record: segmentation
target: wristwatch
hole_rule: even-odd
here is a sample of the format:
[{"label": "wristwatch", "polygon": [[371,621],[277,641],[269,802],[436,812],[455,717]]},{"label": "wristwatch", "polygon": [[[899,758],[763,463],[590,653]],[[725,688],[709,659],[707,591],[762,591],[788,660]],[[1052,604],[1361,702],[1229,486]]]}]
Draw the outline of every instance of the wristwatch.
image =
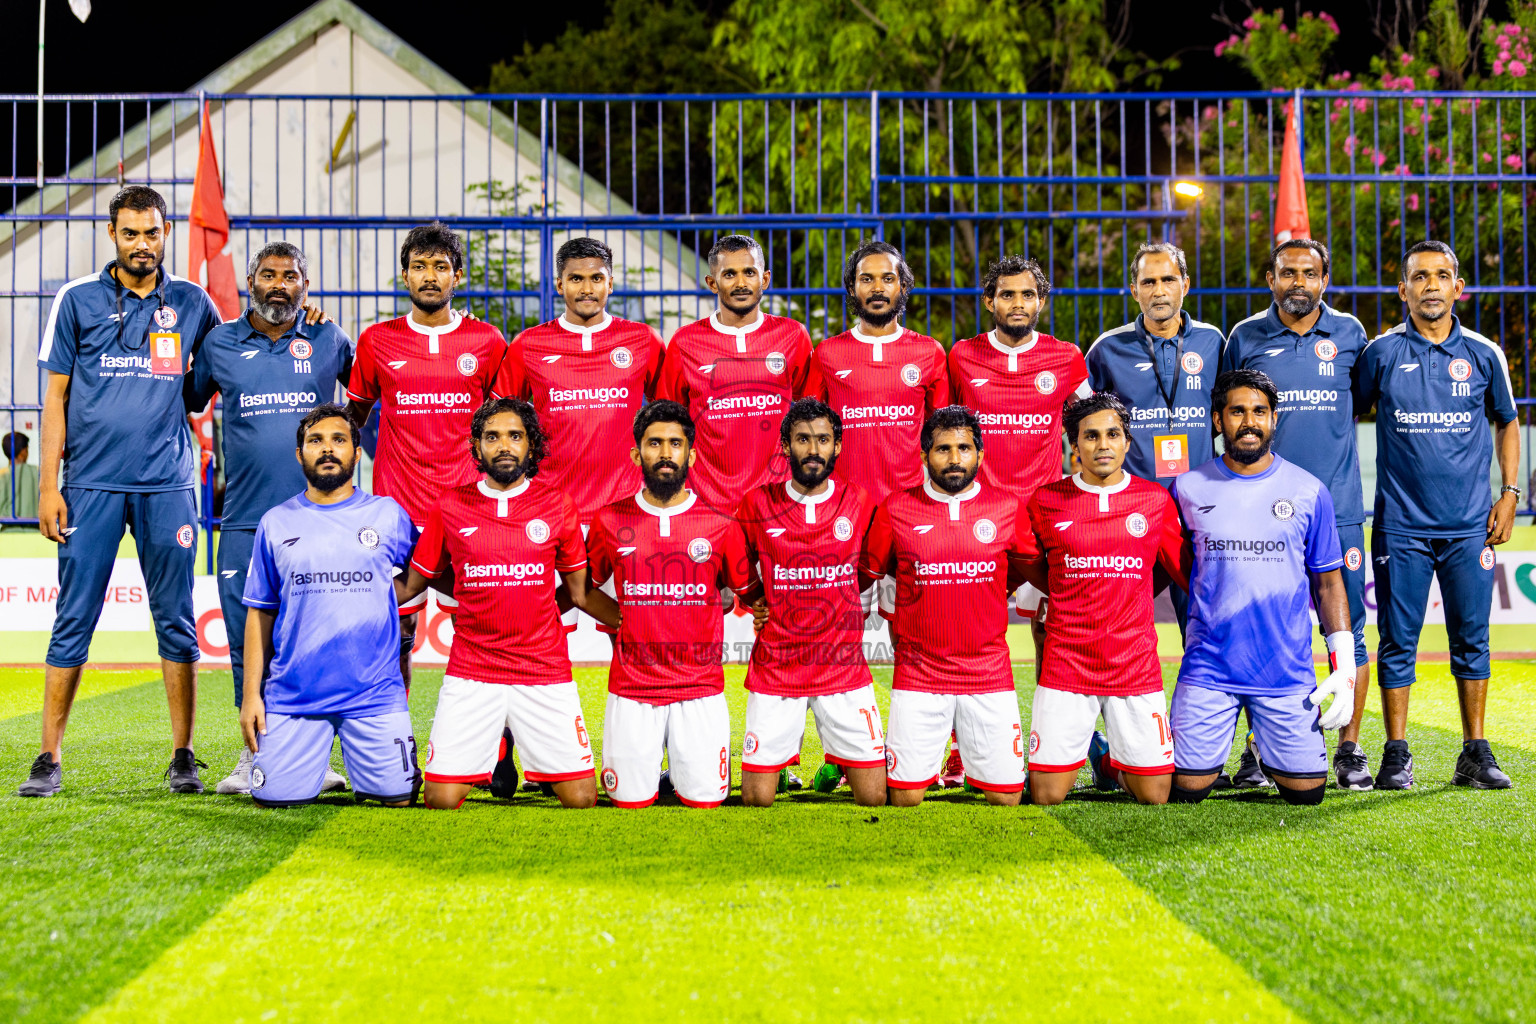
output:
[{"label": "wristwatch", "polygon": [[1522,490],[1514,485],[1505,484],[1501,489],[1500,497],[1507,493],[1513,493],[1518,503],[1522,496]]}]

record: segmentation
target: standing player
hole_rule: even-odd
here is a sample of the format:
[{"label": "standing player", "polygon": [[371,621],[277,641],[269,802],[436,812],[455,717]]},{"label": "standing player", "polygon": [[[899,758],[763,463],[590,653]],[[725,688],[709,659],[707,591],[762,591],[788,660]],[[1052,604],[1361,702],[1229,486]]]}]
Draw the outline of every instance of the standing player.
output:
[{"label": "standing player", "polygon": [[251,659],[239,721],[253,758],[249,789],[257,804],[277,807],[308,803],[320,793],[336,737],[357,796],[400,807],[413,803],[420,786],[415,743],[398,656],[399,620],[395,576],[405,568],[417,533],[404,510],[393,500],[355,490],[352,481],[358,455],[359,432],[342,407],[327,402],[314,408],[298,425],[296,454],[308,483],[306,490],[264,513],[259,523],[244,599],[248,607],[246,646]]},{"label": "standing player", "polygon": [[[1509,540],[1519,499],[1519,433],[1506,359],[1498,345],[1462,326],[1452,310],[1464,287],[1455,253],[1443,242],[1423,241],[1410,248],[1404,258],[1398,290],[1410,314],[1403,324],[1372,341],[1362,355],[1356,377],[1356,406],[1362,412],[1377,406],[1378,479],[1371,541],[1379,612],[1378,678],[1387,738],[1376,787],[1401,790],[1413,785],[1412,757],[1405,737],[1410,688],[1416,677],[1416,655],[1432,576],[1439,578],[1462,719],[1464,744],[1451,781],[1476,788],[1509,788],[1511,780],[1498,766],[1483,730],[1490,667],[1488,626],[1495,560],[1492,548]],[[1490,503],[1486,480],[1495,451],[1503,484],[1497,501]],[[1493,438],[1484,423],[1494,420]]]},{"label": "standing player", "polygon": [[876,510],[860,562],[868,576],[896,578],[895,620],[896,660],[886,744],[886,760],[891,804],[915,806],[939,776],[945,748],[952,733],[957,737],[969,781],[991,804],[1017,806],[1026,783],[1023,735],[1006,638],[1008,595],[1021,583],[1027,513],[1016,497],[976,480],[982,459],[982,436],[975,412],[958,405],[945,407],[928,416],[919,435],[928,479],[920,486],[894,493]]},{"label": "standing player", "polygon": [[1168,800],[1174,763],[1153,615],[1154,566],[1161,565],[1170,578],[1185,586],[1183,529],[1176,506],[1166,490],[1122,470],[1129,443],[1130,416],[1113,394],[1101,393],[1070,403],[1064,412],[1066,433],[1082,469],[1072,477],[1040,487],[1029,503],[1031,558],[1026,568],[1034,584],[1052,600],[1041,677],[1033,699],[1029,745],[1030,794],[1034,804],[1057,805],[1070,793],[1102,713],[1107,739],[1094,742],[1095,774],[1112,776],[1141,803],[1162,804]]},{"label": "standing player", "polygon": [[763,482],[781,482],[790,474],[778,444],[780,422],[791,401],[819,388],[811,373],[812,346],[804,325],[792,319],[768,315],[761,310],[762,295],[772,281],[759,242],[745,235],[726,235],[709,250],[706,284],[718,297],[718,307],[710,316],[678,329],[667,345],[657,395],[687,406],[697,429],[696,463],[690,474],[690,486],[706,504],[719,510],[733,510],[743,497]]},{"label": "standing player", "polygon": [[[1262,371],[1238,370],[1220,373],[1213,386],[1214,406],[1226,453],[1178,479],[1173,488],[1193,548],[1187,642],[1170,711],[1176,767],[1171,798],[1176,802],[1197,803],[1209,794],[1228,755],[1239,710],[1246,710],[1261,757],[1287,803],[1313,805],[1323,801],[1328,764],[1323,731],[1348,723],[1354,711],[1355,649],[1341,569],[1343,562],[1329,489],[1314,476],[1271,451],[1279,393]],[[1320,685],[1313,666],[1309,607],[1314,607],[1323,626],[1333,671]],[[1331,694],[1334,702],[1320,714],[1322,700]]]},{"label": "standing player", "polygon": [[[338,382],[345,386],[353,360],[352,342],[335,323],[306,324],[302,315],[309,283],[305,253],[286,241],[269,242],[250,258],[247,281],[251,306],[245,315],[210,330],[184,385],[187,410],[202,410],[216,393],[223,394],[223,457],[226,485],[218,548],[218,587],[233,676],[236,710],[242,705],[246,608],[243,596],[260,516],[306,487],[301,465],[287,457],[287,446],[299,421],[316,405],[334,399]],[[243,745],[237,766],[216,788],[219,794],[248,793],[253,749]],[[345,778],[327,768],[324,790],[345,788]]]},{"label": "standing player", "polygon": [[199,286],[165,272],[166,202],[157,192],[142,185],[120,190],[109,204],[109,234],[117,256],[99,274],[70,281],[57,294],[41,341],[38,364],[48,375],[43,402],[39,515],[41,535],[58,544],[59,589],[56,614],[46,660],[41,750],[19,792],[22,796],[49,797],[60,791],[62,740],[126,524],[132,527],[155,627],[170,716],[174,754],[167,775],[173,793],[203,792],[193,748],[197,647],[192,598],[197,515],[194,497],[194,447],[182,405],[182,377],[206,334],[221,321],[210,298]]},{"label": "standing player", "polygon": [[611,598],[587,586],[586,553],[574,504],[566,495],[535,478],[547,450],[547,438],[531,405],[519,399],[493,399],[476,411],[471,428],[470,453],[484,476],[476,483],[446,491],[433,507],[414,555],[404,594],[424,591],[430,579],[451,573],[459,602],[447,673],[439,697],[427,759],[425,802],[432,808],[458,808],[474,784],[490,780],[506,728],[517,738],[526,779],[549,785],[564,807],[592,807],[596,800],[592,754],[556,601],[556,573],[576,604],[610,626],[618,626],[618,611]]},{"label": "standing player", "polygon": [[[361,427],[376,401],[381,403],[380,428],[374,471],[374,493],[396,498],[420,530],[434,501],[446,489],[475,481],[477,473],[462,444],[474,412],[488,395],[507,346],[495,326],[459,314],[450,305],[455,289],[465,278],[465,254],[461,237],[439,222],[408,231],[400,251],[401,270],[412,307],[406,315],[367,327],[360,336],[348,386],[351,417]],[[424,591],[402,609],[400,667],[408,688],[411,678],[410,659],[420,612],[427,600]],[[439,602],[450,609],[454,602],[444,595]]]},{"label": "standing player", "polygon": [[1370,670],[1364,636],[1365,620],[1364,512],[1351,384],[1355,366],[1368,340],[1362,324],[1355,317],[1331,308],[1321,300],[1329,285],[1330,257],[1325,245],[1309,239],[1291,239],[1274,248],[1266,268],[1266,280],[1275,298],[1268,309],[1235,325],[1222,355],[1222,369],[1258,369],[1268,374],[1279,390],[1274,451],[1327,484],[1333,502],[1344,560],[1343,572],[1355,640],[1356,708],[1352,720],[1341,731],[1333,765],[1338,787],[1364,791],[1374,787],[1367,760],[1358,742]]},{"label": "standing player", "polygon": [[730,719],[723,691],[721,585],[741,592],[754,582],[740,526],[730,517],[706,506],[685,486],[694,457],[694,426],[685,408],[674,402],[659,399],[644,406],[634,419],[632,459],[645,481],[639,492],[598,511],[589,536],[590,580],[597,586],[613,578],[622,615],[614,646],[604,727],[601,781],[611,801],[619,807],[638,808],[650,805],[658,797],[663,753],[668,757],[671,782],[681,802],[692,807],[716,807],[725,799],[730,785]]},{"label": "standing player", "polygon": [[[827,763],[845,771],[858,804],[880,806],[886,799],[885,747],[880,715],[863,648],[863,620],[859,555],[875,506],[856,483],[831,479],[841,448],[842,427],[836,412],[817,399],[803,398],[795,402],[783,418],[780,430],[781,451],[792,472],[789,481],[763,484],[748,494],[737,516],[746,533],[747,561],[760,565],[767,617],[754,646],[745,684],[748,694],[742,764],[742,800],[750,806],[770,806],[775,796],[775,775],[798,761],[808,707],[814,712]],[[760,595],[756,586],[742,600],[751,604]]]}]

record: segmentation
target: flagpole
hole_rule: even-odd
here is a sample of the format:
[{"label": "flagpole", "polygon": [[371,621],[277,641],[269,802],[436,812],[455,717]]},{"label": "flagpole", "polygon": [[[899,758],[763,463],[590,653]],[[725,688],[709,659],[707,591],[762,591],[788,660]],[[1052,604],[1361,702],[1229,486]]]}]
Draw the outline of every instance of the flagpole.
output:
[{"label": "flagpole", "polygon": [[44,51],[46,0],[39,0],[38,71],[37,102],[37,124],[36,135],[37,157],[36,170],[39,195],[39,210],[42,209],[42,192],[45,183],[43,142],[44,138],[44,115],[43,111],[44,93]]}]

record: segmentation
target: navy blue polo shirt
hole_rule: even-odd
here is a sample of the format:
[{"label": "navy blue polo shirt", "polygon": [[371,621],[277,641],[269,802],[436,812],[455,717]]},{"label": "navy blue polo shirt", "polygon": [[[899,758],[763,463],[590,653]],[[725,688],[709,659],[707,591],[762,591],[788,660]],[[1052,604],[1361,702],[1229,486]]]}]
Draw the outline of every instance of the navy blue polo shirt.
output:
[{"label": "navy blue polo shirt", "polygon": [[1377,407],[1378,476],[1373,528],[1387,533],[1430,538],[1484,537],[1492,499],[1488,479],[1494,448],[1488,418],[1504,425],[1517,416],[1505,353],[1490,340],[1464,328],[1453,315],[1451,333],[1439,346],[1424,338],[1409,321],[1368,342],[1357,367],[1354,400],[1359,411]]},{"label": "navy blue polo shirt", "polygon": [[1216,376],[1225,337],[1215,326],[1192,319],[1187,312],[1181,312],[1180,331],[1173,339],[1163,339],[1146,331],[1144,314],[1133,322],[1104,333],[1087,349],[1086,360],[1092,390],[1115,392],[1131,412],[1130,447],[1124,467],[1134,475],[1169,487],[1175,476],[1158,476],[1156,437],[1174,435],[1184,436],[1190,470],[1214,457],[1210,390]]},{"label": "navy blue polo shirt", "polygon": [[1268,374],[1279,392],[1279,417],[1273,444],[1274,451],[1316,476],[1328,487],[1339,525],[1355,525],[1365,520],[1354,418],[1352,383],[1354,369],[1368,337],[1360,320],[1322,304],[1317,321],[1307,333],[1299,335],[1282,323],[1277,306],[1272,303],[1267,310],[1235,324],[1222,354],[1221,369],[1254,369]]},{"label": "navy blue polo shirt", "polygon": [[[212,300],[199,285],[160,270],[155,290],[143,299],[120,285],[112,274],[115,260],[98,275],[71,280],[55,297],[39,351],[38,367],[70,376],[63,483],[73,487],[122,492],[164,492],[194,487],[195,445],[186,419],[182,393],[183,375],[206,334],[221,322]],[[150,333],[174,335],[180,353],[157,373]]]},{"label": "navy blue polo shirt", "polygon": [[297,425],[316,405],[335,400],[337,382],[346,385],[355,351],[352,340],[334,323],[307,325],[301,313],[277,342],[251,325],[248,314],[212,329],[205,339],[186,384],[188,410],[200,411],[216,391],[223,395],[223,451],[226,487],[221,527],[254,530],[265,512],[304,490],[307,484],[295,455]]}]

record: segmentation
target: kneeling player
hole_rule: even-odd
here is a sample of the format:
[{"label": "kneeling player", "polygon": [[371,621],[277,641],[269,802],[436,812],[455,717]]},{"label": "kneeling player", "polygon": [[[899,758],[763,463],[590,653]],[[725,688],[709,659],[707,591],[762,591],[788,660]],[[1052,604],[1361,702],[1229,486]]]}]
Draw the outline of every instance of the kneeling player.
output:
[{"label": "kneeling player", "polygon": [[614,643],[603,737],[602,778],[605,791],[617,807],[640,808],[655,802],[658,794],[663,754],[668,757],[671,782],[679,799],[688,806],[715,807],[724,801],[730,786],[730,724],[722,671],[723,617],[719,587],[742,591],[754,583],[740,526],[732,518],[709,507],[684,486],[693,460],[694,425],[685,407],[666,399],[645,405],[634,418],[632,459],[642,472],[643,488],[634,496],[598,510],[589,535],[590,576],[596,587],[613,577],[623,618]]},{"label": "kneeling player", "polygon": [[842,424],[834,410],[812,397],[795,401],[781,423],[780,442],[792,474],[788,481],[763,484],[749,493],[737,515],[746,534],[748,562],[760,565],[764,589],[738,596],[749,605],[764,597],[768,617],[755,642],[745,684],[748,694],[742,764],[742,800],[750,806],[769,806],[774,800],[778,772],[798,761],[808,708],[814,712],[827,763],[843,768],[858,804],[880,806],[886,799],[885,747],[880,715],[864,653],[861,593],[871,580],[858,576],[859,554],[875,506],[858,483],[830,480],[841,446]]},{"label": "kneeling player", "polygon": [[471,424],[470,456],[484,475],[478,482],[445,491],[431,509],[402,591],[407,599],[423,592],[429,581],[451,572],[459,604],[449,662],[434,718],[426,765],[425,803],[432,808],[458,808],[475,784],[491,779],[506,727],[515,736],[525,778],[549,785],[565,807],[592,807],[596,800],[593,757],[557,606],[555,572],[560,574],[574,603],[610,626],[618,625],[618,609],[611,598],[587,586],[586,553],[576,506],[564,492],[535,479],[548,446],[532,404],[516,399],[492,399],[477,409]]},{"label": "kneeling player", "polygon": [[947,406],[930,414],[919,435],[928,478],[921,486],[891,493],[874,514],[861,564],[870,577],[896,577],[895,641],[896,659],[887,736],[886,760],[891,804],[915,806],[938,776],[952,730],[956,736],[968,780],[991,804],[1017,806],[1026,783],[1022,728],[1006,637],[1009,597],[1024,580],[1020,531],[1029,529],[1026,511],[1018,500],[977,480],[983,443],[976,413],[962,406]]},{"label": "kneeling player", "polygon": [[[1254,369],[1220,373],[1213,386],[1213,413],[1225,443],[1225,454],[1177,478],[1173,490],[1193,545],[1187,640],[1171,711],[1176,768],[1172,800],[1196,803],[1208,794],[1227,757],[1239,709],[1247,709],[1262,762],[1288,803],[1317,805],[1323,798],[1328,764],[1323,732],[1349,723],[1354,706],[1355,648],[1342,572],[1343,562],[1330,492],[1316,477],[1271,451],[1279,395],[1268,375]],[[1318,685],[1312,659],[1309,599],[1315,606],[1327,638],[1333,672]],[[1335,697],[1328,709],[1318,713],[1323,698]]]},{"label": "kneeling player", "polygon": [[415,743],[399,661],[399,611],[394,578],[406,565],[417,534],[406,512],[392,499],[355,490],[352,483],[360,434],[341,407],[324,403],[305,416],[298,429],[298,457],[309,485],[304,492],[266,512],[259,522],[243,600],[248,609],[241,727],[253,755],[250,795],[262,806],[288,806],[313,801],[321,790],[335,737],[340,737],[344,762],[356,795],[399,807],[413,803],[420,786]]},{"label": "kneeling player", "polygon": [[1162,487],[1124,472],[1123,465],[1129,443],[1129,413],[1115,395],[1101,392],[1068,404],[1063,425],[1082,470],[1073,476],[1038,489],[1029,504],[1033,556],[1026,568],[1032,583],[1051,598],[1051,613],[1046,628],[1042,673],[1033,700],[1029,746],[1030,795],[1034,804],[1058,805],[1072,789],[1100,715],[1104,718],[1108,749],[1101,762],[1140,803],[1161,804],[1168,800],[1174,763],[1153,618],[1153,569],[1159,563],[1181,589],[1188,583],[1180,563],[1183,547],[1182,527],[1175,504]]}]

